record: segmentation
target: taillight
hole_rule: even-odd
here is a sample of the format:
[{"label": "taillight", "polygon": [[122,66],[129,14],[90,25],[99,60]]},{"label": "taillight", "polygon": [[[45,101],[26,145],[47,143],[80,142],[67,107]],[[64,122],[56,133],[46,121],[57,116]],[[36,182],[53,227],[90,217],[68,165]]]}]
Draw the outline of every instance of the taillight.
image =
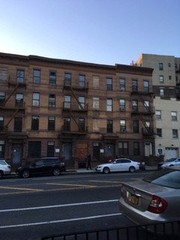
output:
[{"label": "taillight", "polygon": [[124,188],[122,187],[121,186],[120,195],[123,199],[125,197]]},{"label": "taillight", "polygon": [[163,199],[157,196],[153,196],[149,206],[148,208],[148,212],[149,210],[150,212],[158,214],[164,212],[168,205],[168,203]]}]

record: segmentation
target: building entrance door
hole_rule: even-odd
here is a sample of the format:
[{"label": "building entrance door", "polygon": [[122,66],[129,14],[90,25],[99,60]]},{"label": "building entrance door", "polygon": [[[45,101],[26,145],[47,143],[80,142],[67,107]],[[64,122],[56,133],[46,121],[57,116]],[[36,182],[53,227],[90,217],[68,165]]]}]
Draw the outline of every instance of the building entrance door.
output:
[{"label": "building entrance door", "polygon": [[22,145],[12,145],[12,162],[15,167],[19,166],[21,165],[22,155]]}]

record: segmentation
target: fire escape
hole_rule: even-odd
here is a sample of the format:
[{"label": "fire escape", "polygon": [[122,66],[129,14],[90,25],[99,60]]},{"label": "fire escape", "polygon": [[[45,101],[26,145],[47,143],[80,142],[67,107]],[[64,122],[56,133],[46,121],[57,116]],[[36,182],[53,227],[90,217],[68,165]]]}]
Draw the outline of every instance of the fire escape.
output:
[{"label": "fire escape", "polygon": [[12,99],[20,88],[21,90],[26,88],[26,84],[24,83],[12,81],[9,79],[7,82],[7,87],[6,94],[7,96],[3,98],[1,96],[0,103],[0,111],[3,115],[5,118],[0,126],[0,136],[5,138],[5,137],[9,139],[22,139],[26,138],[26,134],[23,133],[21,128],[22,126],[17,129],[19,130],[14,129],[14,131],[10,131],[10,127],[9,126],[12,121],[13,120],[17,117],[23,117],[25,113],[25,105],[23,101],[23,99]]},{"label": "fire escape", "polygon": [[88,105],[86,104],[86,100],[88,88],[86,81],[80,83],[72,87],[71,80],[72,79],[66,78],[65,77],[63,90],[64,92],[64,97],[65,101],[63,103],[63,109],[62,111],[64,120],[64,124],[62,127],[61,134],[65,137],[69,138],[72,137],[72,138],[76,136],[76,135],[81,136],[86,135],[88,130],[87,128],[87,124],[86,120],[87,120]]},{"label": "fire escape", "polygon": [[[138,105],[134,106],[132,106],[132,109],[131,116],[136,118],[141,121],[143,127],[142,128],[142,134],[144,138],[154,138],[155,132],[154,133],[153,123],[154,109],[151,105],[151,100],[153,96],[153,93],[148,91],[150,90],[148,88],[147,91],[138,91],[137,85],[132,87],[131,97],[135,97],[133,98],[136,99],[138,103]],[[140,107],[139,105],[140,102]]]}]

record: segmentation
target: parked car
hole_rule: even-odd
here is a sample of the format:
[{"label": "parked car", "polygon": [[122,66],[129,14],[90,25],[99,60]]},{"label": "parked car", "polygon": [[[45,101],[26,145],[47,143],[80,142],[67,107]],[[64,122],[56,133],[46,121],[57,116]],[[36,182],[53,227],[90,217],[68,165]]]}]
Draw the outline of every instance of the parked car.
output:
[{"label": "parked car", "polygon": [[160,165],[162,166],[158,166],[161,168],[170,167],[178,165],[180,165],[180,158],[173,158],[166,160]]},{"label": "parked car", "polygon": [[149,176],[145,179],[130,182],[122,183],[121,192],[119,203],[119,207],[120,211],[126,215],[130,219],[134,222],[140,225],[148,224],[152,224],[156,222],[160,222],[173,221],[180,220],[180,210],[179,206],[180,198],[180,165],[175,167],[163,169]]},{"label": "parked car", "polygon": [[0,160],[0,178],[3,178],[4,175],[7,175],[11,173],[11,166],[3,159],[4,160]]},{"label": "parked car", "polygon": [[64,161],[56,157],[45,157],[43,158],[37,159],[36,161],[32,162],[29,164],[27,164],[24,166],[19,167],[16,171],[16,172],[20,177],[27,178],[34,175],[46,175],[50,174],[55,176],[59,176],[60,174],[66,170]]},{"label": "parked car", "polygon": [[136,172],[134,171],[139,170],[140,163],[127,158],[119,158],[110,162],[102,164],[99,165],[95,168],[96,172],[106,173],[123,171]]}]

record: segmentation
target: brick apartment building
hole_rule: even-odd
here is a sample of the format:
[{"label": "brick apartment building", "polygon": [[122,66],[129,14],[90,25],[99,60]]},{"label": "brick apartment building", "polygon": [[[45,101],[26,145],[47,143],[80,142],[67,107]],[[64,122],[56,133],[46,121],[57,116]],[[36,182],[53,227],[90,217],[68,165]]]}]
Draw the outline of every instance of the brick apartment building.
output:
[{"label": "brick apartment building", "polygon": [[82,167],[86,156],[91,153],[93,166],[100,162],[104,162],[116,156],[123,156],[142,161],[148,158],[155,153],[154,138],[154,128],[153,115],[154,117],[152,86],[152,74],[153,70],[150,68],[118,64],[114,65],[106,65],[48,58],[36,56],[24,56],[4,53],[0,53],[0,158],[4,158],[14,167],[41,156],[59,156],[64,158],[68,167]]}]

